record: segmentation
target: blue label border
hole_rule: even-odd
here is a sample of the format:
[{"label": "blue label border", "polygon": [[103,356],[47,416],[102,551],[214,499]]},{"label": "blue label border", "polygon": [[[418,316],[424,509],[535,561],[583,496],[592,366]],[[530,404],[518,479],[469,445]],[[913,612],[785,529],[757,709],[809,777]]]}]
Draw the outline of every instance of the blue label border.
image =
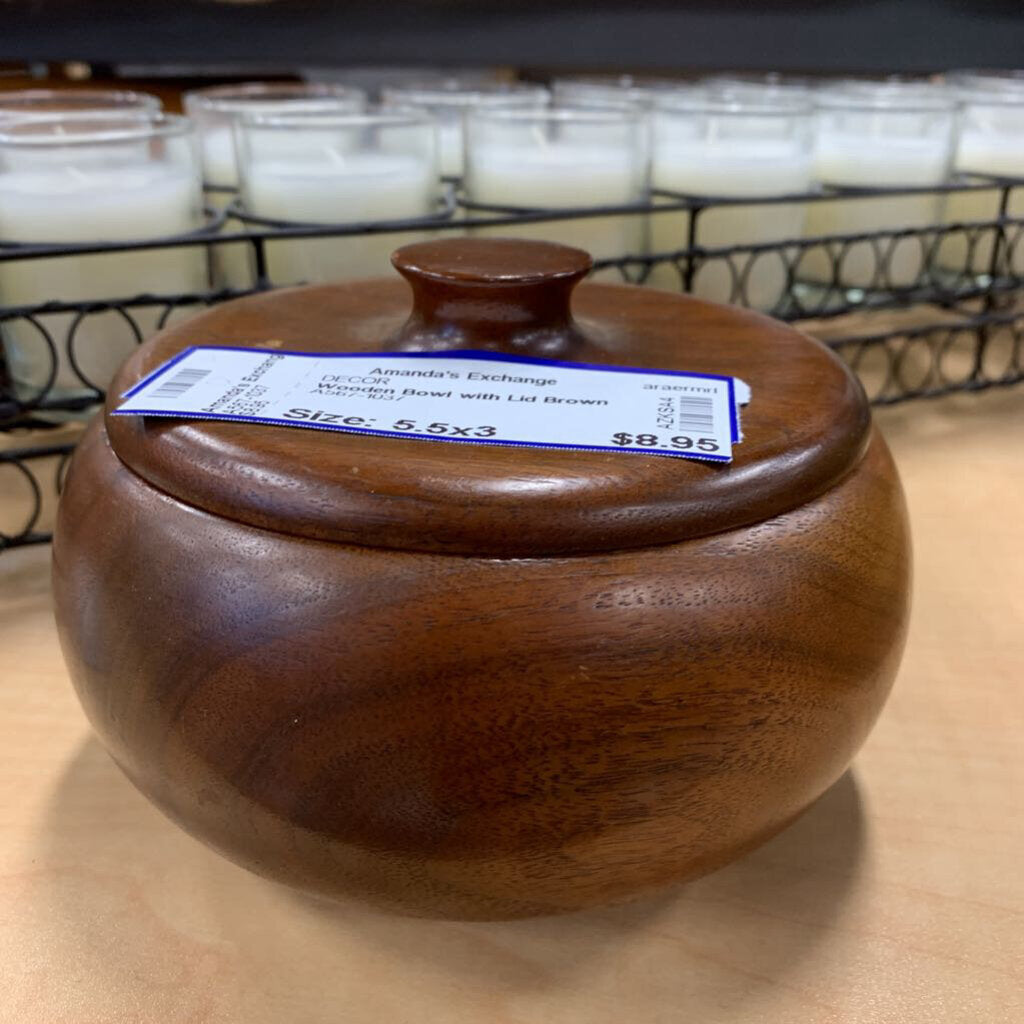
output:
[{"label": "blue label border", "polygon": [[[735,380],[732,376],[686,371],[585,363],[467,349],[446,350],[435,352],[376,352],[327,353],[282,349],[266,349],[247,346],[190,346],[146,375],[120,398],[128,400],[195,352],[235,351],[269,356],[274,355],[323,359],[365,358],[438,359],[452,358],[576,369],[592,371],[691,377],[725,382],[728,390],[731,444],[740,443],[738,416],[735,398]],[[659,455],[718,463],[730,463],[733,456],[642,448],[550,443],[495,439],[445,437],[394,431],[364,429],[334,424],[314,424],[308,422],[236,415],[184,413],[165,410],[136,409],[125,411],[113,409],[114,415],[213,420],[229,422],[244,422],[376,436],[407,438],[418,440],[563,450],[624,452],[631,454]]]},{"label": "blue label border", "polygon": [[335,424],[316,423],[300,420],[289,420],[209,413],[185,413],[156,410],[133,409],[128,411],[114,410],[112,415],[127,416],[150,416],[178,419],[241,422],[297,428],[322,430],[353,434],[402,438],[415,440],[492,445],[507,447],[519,447],[584,451],[603,451],[642,455],[659,455],[722,463],[732,462],[731,456],[704,454],[697,455],[684,451],[672,451],[661,449],[637,447],[624,447],[536,442],[490,438],[472,438],[448,437],[409,432],[366,429]]}]

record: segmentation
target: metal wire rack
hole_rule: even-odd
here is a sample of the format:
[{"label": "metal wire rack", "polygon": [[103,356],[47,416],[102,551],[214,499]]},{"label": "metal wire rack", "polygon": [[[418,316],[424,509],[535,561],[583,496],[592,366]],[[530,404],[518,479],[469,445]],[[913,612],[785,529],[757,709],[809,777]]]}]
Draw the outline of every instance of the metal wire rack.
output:
[{"label": "metal wire rack", "polygon": [[[534,225],[547,236],[557,235],[559,226],[599,218],[635,219],[643,234],[653,219],[675,214],[679,225],[678,248],[598,255],[593,273],[634,284],[653,284],[757,309],[798,325],[821,338],[859,374],[872,401],[880,404],[1015,384],[1024,379],[1024,180],[977,178],[930,189],[820,190],[811,194],[760,199],[695,197],[660,191],[647,204],[549,210],[486,206],[469,201],[450,181],[434,215],[422,218],[347,225],[291,224],[247,214],[237,199],[207,208],[206,222],[200,230],[176,237],[117,243],[0,245],[0,493],[17,495],[9,502],[16,521],[0,521],[0,549],[49,541],[49,507],[59,490],[78,424],[103,400],[105,380],[91,366],[84,342],[93,323],[118,324],[125,345],[133,345],[174,319],[228,299],[277,287],[267,249],[274,241],[516,229]],[[82,301],[53,300],[29,305],[4,305],[5,265],[64,257],[201,247],[211,268],[218,251],[229,245],[246,247],[252,274],[244,288],[211,286],[186,293],[98,296]],[[721,229],[705,231],[725,211],[756,216],[759,207],[830,202],[861,204],[865,214],[880,199],[921,195],[933,197],[938,208],[953,195],[979,193],[993,215],[984,220],[938,222],[918,227],[724,245]],[[3,356],[15,346],[36,348],[32,374],[27,375]]]}]

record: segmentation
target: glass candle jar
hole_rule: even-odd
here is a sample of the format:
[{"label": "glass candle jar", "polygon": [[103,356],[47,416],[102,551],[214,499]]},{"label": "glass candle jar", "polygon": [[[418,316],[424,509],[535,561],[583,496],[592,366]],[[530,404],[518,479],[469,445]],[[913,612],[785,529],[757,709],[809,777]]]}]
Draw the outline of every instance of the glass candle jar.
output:
[{"label": "glass candle jar", "polygon": [[[122,242],[181,235],[196,230],[202,223],[200,170],[194,126],[182,116],[160,115],[144,119],[70,117],[25,118],[0,124],[0,243],[69,243]],[[0,262],[0,305],[10,306],[134,297],[143,293],[168,294],[202,291],[207,282],[206,251],[199,246]],[[19,391],[32,395],[42,389],[55,368],[54,386],[60,392],[80,391],[84,387],[67,359],[63,344],[75,315],[61,313],[37,317],[58,348],[58,363],[53,369],[48,347],[37,329],[24,320],[9,320],[2,327],[8,367]],[[121,316],[113,311],[86,315],[74,330],[74,358],[90,382],[102,389],[136,339]],[[154,329],[161,309],[131,311],[143,335]]]},{"label": "glass candle jar", "polygon": [[184,95],[185,112],[197,123],[202,143],[205,184],[217,188],[233,188],[239,185],[232,126],[245,114],[300,112],[359,112],[366,106],[365,94],[359,89],[338,84],[324,83],[246,83],[214,87],[189,92]]},{"label": "glass candle jar", "polygon": [[[947,91],[936,85],[893,81],[871,82],[839,82],[816,91],[815,176],[824,186],[865,188],[942,186],[949,178],[956,133],[956,104]],[[812,247],[803,254],[798,270],[800,276],[811,281],[858,289],[905,287],[915,284],[925,268],[925,246],[920,239],[908,238],[892,244],[886,239],[877,246],[868,241],[847,245],[836,268],[824,247]],[[893,231],[937,224],[942,206],[941,195],[924,193],[885,197],[829,200],[810,203],[804,233],[809,237]]]},{"label": "glass candle jar", "polygon": [[117,117],[144,118],[155,116],[161,112],[162,104],[158,96],[129,90],[77,90],[27,89],[0,93],[0,120],[29,117],[54,116],[67,119],[78,116],[88,118],[113,118]]},{"label": "glass candle jar", "polygon": [[[644,111],[632,107],[616,109],[551,108],[537,110],[477,109],[467,113],[465,195],[474,203],[489,207],[539,211],[551,209],[611,206],[645,203],[649,194],[649,119]],[[483,229],[480,233],[555,241],[585,249],[596,259],[642,254],[646,247],[646,217],[639,214],[607,215]]]},{"label": "glass candle jar", "polygon": [[[652,187],[690,197],[765,198],[806,193],[811,187],[812,108],[805,98],[774,94],[717,95],[703,89],[658,100],[653,111]],[[697,212],[652,213],[651,250],[654,255],[671,253],[688,247],[693,216],[693,243],[704,248],[747,246],[799,238],[806,208],[802,203],[723,205]],[[786,267],[776,252],[712,257],[697,266],[690,288],[697,295],[718,301],[737,302],[759,309],[773,309],[783,297],[787,281]],[[653,265],[648,284],[679,291],[683,283],[676,267],[665,262]]]},{"label": "glass candle jar", "polygon": [[[300,112],[359,112],[365,107],[365,95],[361,90],[338,84],[256,83],[212,87],[185,93],[184,110],[197,124],[201,141],[205,184],[208,190],[207,201],[221,208],[233,198],[238,185],[238,171],[234,133],[235,123],[245,114]],[[215,284],[243,288],[253,284],[251,250],[246,244],[222,245],[213,248],[213,269]],[[238,231],[242,225],[237,220],[229,218],[224,225],[224,232]]]},{"label": "glass candle jar", "polygon": [[[372,110],[361,113],[303,113],[247,114],[237,126],[241,198],[246,211],[259,217],[296,224],[338,224],[382,222],[427,217],[436,212],[440,192],[435,121],[424,111]],[[268,275],[276,285],[390,274],[390,252],[424,235],[405,232],[352,237],[308,238],[267,242]]]},{"label": "glass candle jar", "polygon": [[382,102],[387,106],[409,107],[428,111],[436,118],[439,126],[440,163],[442,176],[459,179],[464,174],[464,119],[467,111],[482,109],[543,108],[548,102],[548,90],[542,86],[496,83],[490,85],[478,84],[468,86],[459,79],[452,79],[445,82],[385,87],[382,91]]},{"label": "glass candle jar", "polygon": [[[1009,190],[1005,214],[1012,218],[1024,218],[1024,75],[1020,72],[982,72],[960,71],[947,74],[944,81],[961,106],[961,129],[954,159],[954,170],[967,181],[979,183],[993,177],[1020,180],[1020,185]],[[975,235],[974,246],[970,245],[967,234],[954,233],[944,239],[939,249],[939,261],[941,266],[957,273],[975,276],[1005,274],[1024,275],[1024,239],[1012,230],[1006,239],[1013,249],[995,250],[996,231],[987,230]],[[946,221],[955,223],[989,221],[999,216],[1002,194],[996,189],[948,194],[946,205]]]}]

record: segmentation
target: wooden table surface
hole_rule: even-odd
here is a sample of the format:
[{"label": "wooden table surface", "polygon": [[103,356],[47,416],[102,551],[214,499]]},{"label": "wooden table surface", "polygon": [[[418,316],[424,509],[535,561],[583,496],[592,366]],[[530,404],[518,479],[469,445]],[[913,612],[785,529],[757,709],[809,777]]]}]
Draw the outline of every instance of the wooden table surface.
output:
[{"label": "wooden table surface", "polygon": [[906,658],[887,709],[852,770],[790,830],[730,868],[646,902],[602,911],[513,923],[472,924],[400,919],[354,905],[326,906],[236,869],[179,831],[139,797],[92,738],[70,688],[51,622],[47,548],[20,549],[0,555],[0,1019],[21,1024],[140,1022],[156,1024],[564,1024],[739,1024],[868,1024],[1019,1024],[1024,1018],[1024,563],[1024,389],[914,403],[878,413],[906,482],[915,538],[915,608]]}]

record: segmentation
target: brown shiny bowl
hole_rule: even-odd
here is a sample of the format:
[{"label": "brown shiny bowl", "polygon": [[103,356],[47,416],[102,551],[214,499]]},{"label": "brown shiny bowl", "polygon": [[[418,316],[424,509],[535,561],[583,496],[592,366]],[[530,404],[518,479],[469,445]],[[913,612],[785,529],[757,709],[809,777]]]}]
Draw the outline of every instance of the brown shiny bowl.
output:
[{"label": "brown shiny bowl", "polygon": [[73,459],[53,552],[60,639],[82,704],[109,753],[143,792],[189,832],[261,875],[328,896],[356,896],[412,914],[485,919],[543,914],[621,900],[715,869],[779,831],[842,774],[879,713],[899,663],[908,612],[909,541],[900,482],[854,378],[823,346],[763,316],[633,287],[583,284],[568,298],[587,265],[574,250],[466,240],[410,247],[395,258],[416,294],[411,318],[408,287],[398,280],[287,290],[225,304],[152,339],[126,364],[110,392],[114,396],[189,343],[340,350],[459,345],[635,365],[737,374],[754,388],[731,466],[607,453],[487,448],[230,423],[98,417]]}]

